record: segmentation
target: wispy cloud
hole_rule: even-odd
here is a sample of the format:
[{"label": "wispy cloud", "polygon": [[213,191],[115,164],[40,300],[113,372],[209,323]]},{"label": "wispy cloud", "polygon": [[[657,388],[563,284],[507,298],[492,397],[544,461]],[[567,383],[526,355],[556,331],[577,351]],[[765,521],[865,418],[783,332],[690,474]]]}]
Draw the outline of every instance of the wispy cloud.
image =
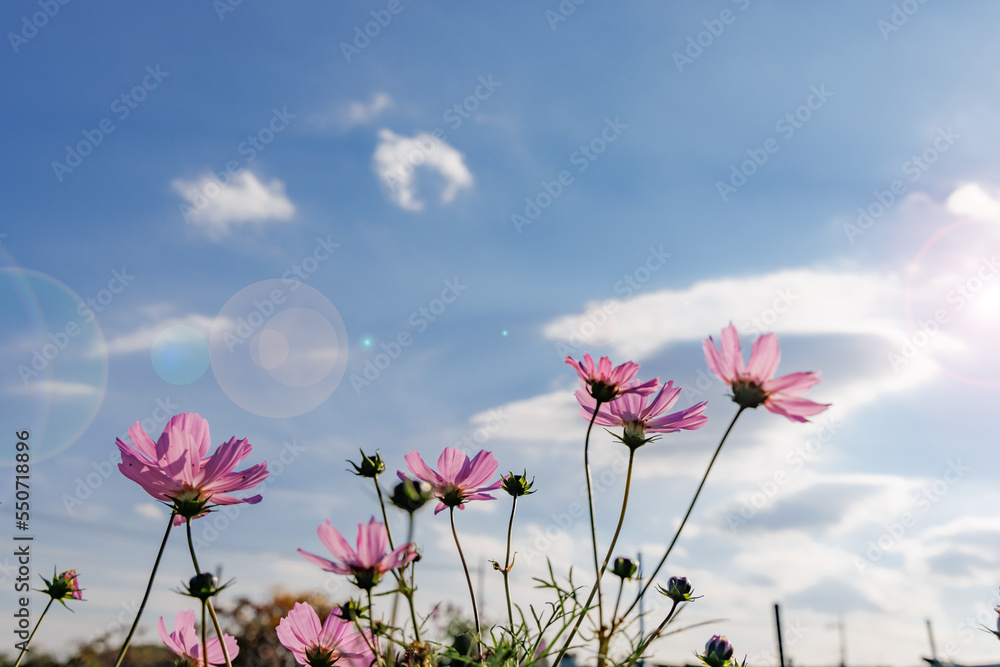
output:
[{"label": "wispy cloud", "polygon": [[421,132],[412,137],[400,136],[387,129],[380,129],[379,134],[379,143],[373,155],[373,167],[381,183],[386,187],[390,200],[403,209],[414,211],[423,209],[423,202],[416,197],[416,171],[422,168],[435,171],[446,180],[440,199],[443,204],[453,200],[459,189],[471,187],[474,178],[465,164],[463,155],[444,141],[427,132]]},{"label": "wispy cloud", "polygon": [[148,353],[159,335],[165,330],[173,326],[182,325],[190,327],[206,335],[210,332],[213,321],[212,317],[193,313],[186,315],[157,321],[153,323],[144,324],[132,330],[107,338],[107,351],[109,355],[124,355],[136,353]]},{"label": "wispy cloud", "polygon": [[228,184],[223,185],[210,174],[205,175],[196,181],[173,180],[172,187],[188,204],[182,209],[185,219],[201,227],[209,236],[217,238],[226,235],[232,228],[242,224],[292,220],[296,208],[286,195],[284,182],[274,179],[268,183],[262,183],[251,171],[243,171],[233,176]]},{"label": "wispy cloud", "polygon": [[103,387],[85,383],[53,380],[41,380],[30,384],[12,383],[5,387],[6,393],[10,395],[43,395],[53,398],[61,398],[70,399],[74,397],[97,395],[103,391]]},{"label": "wispy cloud", "polygon": [[307,120],[310,125],[323,129],[333,126],[344,129],[371,124],[381,116],[383,112],[395,107],[395,101],[389,94],[382,92],[375,92],[368,103],[360,101],[353,101],[346,103],[335,104],[326,111],[310,115]]},{"label": "wispy cloud", "polygon": [[547,324],[542,331],[547,339],[578,345],[588,332],[581,327],[582,320],[597,307],[618,325],[610,343],[614,354],[637,360],[646,358],[673,342],[701,340],[720,331],[730,319],[743,335],[770,332],[803,335],[843,334],[876,336],[895,339],[903,335],[903,323],[892,316],[903,301],[903,289],[897,276],[863,272],[792,269],[762,275],[705,280],[682,289],[668,289],[637,296],[626,301],[614,299],[598,304],[589,304],[584,312],[562,316]]}]

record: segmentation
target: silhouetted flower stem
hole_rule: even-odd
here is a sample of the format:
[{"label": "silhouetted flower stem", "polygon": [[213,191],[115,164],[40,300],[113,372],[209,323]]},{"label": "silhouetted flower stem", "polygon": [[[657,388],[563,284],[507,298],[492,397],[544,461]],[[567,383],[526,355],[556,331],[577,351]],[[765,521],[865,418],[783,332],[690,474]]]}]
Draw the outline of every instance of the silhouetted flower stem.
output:
[{"label": "silhouetted flower stem", "polygon": [[[211,617],[216,635],[218,638],[225,663],[227,667],[233,667],[229,656],[222,629],[210,598],[205,599],[205,605]],[[194,550],[191,528],[191,519],[189,516],[186,521],[186,530],[189,549],[192,559],[196,575],[202,573]]]},{"label": "silhouetted flower stem", "polygon": [[626,617],[630,613],[651,585],[660,570],[665,563],[680,535],[688,519],[703,488],[712,467],[723,445],[739,417],[746,408],[741,406],[720,441],[712,457],[687,510],[668,547],[657,566],[648,578],[646,583],[625,613]]},{"label": "silhouetted flower stem", "polygon": [[55,598],[50,598],[45,608],[39,618],[34,628],[25,643],[13,667],[18,667],[22,661],[23,657],[27,654],[28,648],[42,620],[52,604],[55,600]]},{"label": "silhouetted flower stem", "polygon": [[481,633],[481,629],[477,605],[473,586],[465,558],[458,537],[454,519],[454,507],[450,507],[449,512],[454,540],[460,557],[467,582],[473,609],[476,633],[477,646],[476,650],[480,653]]},{"label": "silhouetted flower stem", "polygon": [[168,521],[167,528],[158,551],[146,589],[135,619],[131,627],[114,665],[114,667],[120,667],[128,650],[131,641],[139,622],[151,591],[152,585],[171,530],[176,513],[171,511]]}]

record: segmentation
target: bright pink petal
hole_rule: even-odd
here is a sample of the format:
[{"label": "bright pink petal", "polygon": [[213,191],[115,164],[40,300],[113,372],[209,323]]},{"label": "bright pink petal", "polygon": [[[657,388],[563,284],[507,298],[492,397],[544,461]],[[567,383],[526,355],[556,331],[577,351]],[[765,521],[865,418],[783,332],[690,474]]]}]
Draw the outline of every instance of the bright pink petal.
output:
[{"label": "bright pink petal", "polygon": [[347,575],[352,574],[352,570],[348,567],[340,563],[334,562],[307,552],[299,547],[298,551],[304,558],[317,565],[326,571],[332,572],[338,574]]},{"label": "bright pink petal", "polygon": [[644,396],[654,393],[659,385],[658,377],[643,383],[628,383],[628,387],[620,391],[621,394],[636,394]]},{"label": "bright pink petal", "polygon": [[774,376],[780,361],[780,348],[776,335],[769,333],[758,338],[753,344],[749,362],[746,371],[750,378],[762,384]]},{"label": "bright pink petal", "polygon": [[681,393],[681,387],[675,387],[672,380],[669,382],[661,388],[659,392],[646,408],[640,410],[637,414],[643,418],[655,415],[659,415],[672,407]]},{"label": "bright pink petal", "polygon": [[496,472],[498,464],[491,452],[481,450],[471,461],[468,467],[467,473],[461,481],[461,485],[470,489],[476,489],[485,485]]},{"label": "bright pink petal", "polygon": [[325,523],[319,525],[317,532],[321,541],[334,557],[345,564],[350,565],[357,563],[358,559],[358,555],[338,530],[333,527],[328,519]]},{"label": "bright pink petal", "polygon": [[764,383],[762,387],[764,391],[770,394],[780,394],[784,397],[787,396],[798,396],[816,384],[821,380],[819,372],[799,372],[783,376]]},{"label": "bright pink petal", "polygon": [[429,483],[433,486],[443,484],[444,480],[435,472],[426,465],[417,451],[413,450],[410,454],[406,455],[404,458],[411,473],[419,479]]},{"label": "bright pink petal", "polygon": [[684,410],[648,421],[646,425],[649,432],[664,433],[676,432],[680,430],[697,430],[706,424],[709,419],[702,414],[708,403],[703,402]]},{"label": "bright pink petal", "polygon": [[737,330],[731,323],[722,330],[722,349],[723,365],[731,377],[741,376],[745,370],[739,338]]},{"label": "bright pink petal", "polygon": [[243,460],[250,454],[252,447],[246,439],[238,441],[234,437],[219,446],[215,453],[207,460],[196,483],[200,485],[208,484],[233,471],[236,465]]},{"label": "bright pink petal", "polygon": [[443,481],[447,483],[456,483],[468,459],[467,455],[463,452],[457,449],[446,446],[438,460],[438,473]]},{"label": "bright pink petal", "polygon": [[[596,379],[604,381],[609,381],[611,378],[612,366],[609,357],[601,357],[598,363],[596,375]],[[585,356],[589,357],[589,354]]]},{"label": "bright pink petal", "polygon": [[388,546],[387,531],[383,523],[377,522],[373,516],[368,524],[359,524],[357,537],[358,555],[358,564],[364,568],[371,568],[376,566],[385,554]]},{"label": "bright pink petal", "polygon": [[269,476],[266,461],[244,470],[229,472],[216,480],[198,485],[209,495],[213,495],[219,492],[228,492],[249,489],[263,482]]},{"label": "bright pink petal", "polygon": [[[211,637],[207,643],[207,654],[209,665],[221,665],[225,664],[224,656],[219,641],[218,637]],[[231,660],[237,656],[239,652],[239,648],[236,639],[227,634],[223,633],[229,657]],[[196,650],[195,660],[200,659],[200,643]]]},{"label": "bright pink petal", "polygon": [[829,404],[820,404],[807,399],[794,397],[788,398],[776,398],[772,396],[765,401],[764,406],[771,412],[784,416],[792,421],[801,422],[807,422],[806,416],[811,416],[825,411],[829,406]]},{"label": "bright pink petal", "polygon": [[[580,411],[581,416],[588,421],[593,417],[596,401],[585,389],[579,389],[574,394],[581,406]],[[620,422],[610,412],[610,403],[602,403],[595,420],[595,424],[606,426],[611,426],[620,425]]]},{"label": "bright pink petal", "polygon": [[731,383],[734,378],[729,374],[723,358],[716,346],[713,339],[710,337],[703,341],[703,348],[705,355],[707,364],[712,372],[720,379],[727,383]]},{"label": "bright pink petal", "polygon": [[150,462],[155,462],[158,458],[156,448],[156,444],[140,425],[138,421],[128,429],[129,438],[133,446],[140,452],[147,457]]},{"label": "bright pink petal", "polygon": [[382,561],[383,567],[380,568],[383,572],[398,568],[414,560],[417,556],[414,543],[407,543],[396,548],[384,557]]}]

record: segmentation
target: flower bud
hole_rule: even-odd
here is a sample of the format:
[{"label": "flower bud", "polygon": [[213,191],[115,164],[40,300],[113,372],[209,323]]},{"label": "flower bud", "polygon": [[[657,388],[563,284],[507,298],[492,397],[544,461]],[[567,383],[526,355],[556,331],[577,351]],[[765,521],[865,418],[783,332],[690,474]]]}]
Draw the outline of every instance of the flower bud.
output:
[{"label": "flower bud", "polygon": [[693,589],[691,585],[685,577],[671,577],[666,587],[657,587],[660,593],[678,603],[694,599],[691,595]]},{"label": "flower bud", "polygon": [[361,464],[359,465],[349,460],[348,461],[355,469],[354,474],[361,477],[374,478],[379,474],[385,471],[385,465],[381,458],[378,449],[373,456],[365,455],[363,451],[359,449],[361,456]]},{"label": "flower bud", "polygon": [[612,574],[624,580],[630,580],[636,573],[638,569],[638,564],[630,559],[622,557],[617,557],[613,563]]},{"label": "flower bud", "polygon": [[399,508],[411,514],[427,503],[431,496],[430,494],[431,488],[427,482],[406,479],[395,486],[390,497],[390,501]]},{"label": "flower bud", "polygon": [[204,600],[214,595],[217,591],[219,582],[218,577],[211,573],[206,572],[196,575],[189,580],[188,591],[191,596]]},{"label": "flower bud", "polygon": [[361,608],[358,602],[350,598],[349,600],[341,604],[334,608],[336,615],[345,620],[354,622],[359,619],[361,614]]},{"label": "flower bud", "polygon": [[233,580],[231,580],[225,584],[220,586],[218,577],[210,572],[205,572],[194,576],[189,581],[187,585],[180,591],[176,591],[184,595],[204,601],[216,595],[232,584]]},{"label": "flower bud", "polygon": [[726,667],[733,654],[733,647],[724,636],[715,635],[706,643],[704,655],[698,657],[709,667]]},{"label": "flower bud", "polygon": [[53,570],[53,576],[51,581],[41,577],[46,587],[38,590],[48,595],[54,600],[58,600],[65,606],[65,600],[69,599],[82,600],[82,594],[78,584],[77,575],[76,570],[69,570],[57,575]]},{"label": "flower bud", "polygon": [[534,482],[534,477],[530,483],[527,479],[525,470],[522,475],[518,476],[511,472],[507,477],[503,477],[502,485],[505,491],[512,497],[517,497],[530,494],[535,492],[530,490]]}]

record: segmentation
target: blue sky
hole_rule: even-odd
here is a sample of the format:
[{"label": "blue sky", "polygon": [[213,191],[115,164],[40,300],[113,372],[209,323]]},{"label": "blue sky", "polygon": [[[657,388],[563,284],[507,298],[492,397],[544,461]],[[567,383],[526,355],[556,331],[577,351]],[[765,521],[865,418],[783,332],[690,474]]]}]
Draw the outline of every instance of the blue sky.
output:
[{"label": "blue sky", "polygon": [[[705,368],[700,341],[733,321],[747,348],[756,334],[773,330],[783,343],[780,373],[820,369],[824,378],[809,397],[835,406],[807,426],[759,410],[745,415],[725,448],[665,574],[686,574],[703,597],[685,611],[683,621],[727,620],[659,642],[658,659],[683,661],[713,633],[725,633],[752,664],[773,665],[772,604],[782,602],[795,663],[823,665],[839,658],[836,619],[846,619],[849,663],[911,665],[928,652],[924,619],[933,619],[939,651],[963,663],[995,662],[995,639],[971,628],[994,623],[998,565],[993,411],[998,388],[1000,169],[997,165],[997,8],[990,3],[879,2],[531,3],[443,7],[411,0],[344,4],[202,3],[185,7],[34,1],[3,5],[2,110],[3,424],[32,431],[31,520],[34,572],[76,567],[89,601],[47,620],[38,644],[52,647],[102,631],[141,593],[167,513],[115,470],[115,438],[143,419],[156,438],[170,412],[197,412],[210,421],[214,442],[246,436],[273,471],[260,505],[241,508],[222,530],[202,518],[202,561],[236,578],[241,595],[322,586],[330,580],[294,552],[321,549],[314,529],[327,518],[348,535],[374,512],[374,492],[346,473],[344,459],[379,447],[393,472],[412,448],[433,460],[445,445],[492,449],[503,471],[529,469],[540,491],[518,506],[516,589],[524,601],[542,599],[529,583],[550,556],[558,571],[587,570],[587,526],[563,516],[580,497],[584,424],[575,411],[575,376],[561,358],[586,352],[641,363],[641,375],[685,385],[680,407],[708,399],[708,426],[644,448],[619,551],[658,559],[735,407]],[[426,610],[440,597],[466,604],[444,515],[418,524],[427,578],[417,596]],[[473,559],[500,558],[508,504],[502,500],[468,507],[457,519]],[[595,474],[611,486],[599,502],[599,537],[609,540],[621,492],[620,445],[603,433],[594,442]],[[185,607],[171,589],[190,575],[180,533],[173,536],[143,626]],[[486,618],[502,619],[501,579],[489,570],[484,581]],[[268,319],[232,352],[225,336],[256,311]],[[7,467],[0,514],[13,537],[13,468]],[[12,601],[12,576],[4,569],[3,599]]]}]

